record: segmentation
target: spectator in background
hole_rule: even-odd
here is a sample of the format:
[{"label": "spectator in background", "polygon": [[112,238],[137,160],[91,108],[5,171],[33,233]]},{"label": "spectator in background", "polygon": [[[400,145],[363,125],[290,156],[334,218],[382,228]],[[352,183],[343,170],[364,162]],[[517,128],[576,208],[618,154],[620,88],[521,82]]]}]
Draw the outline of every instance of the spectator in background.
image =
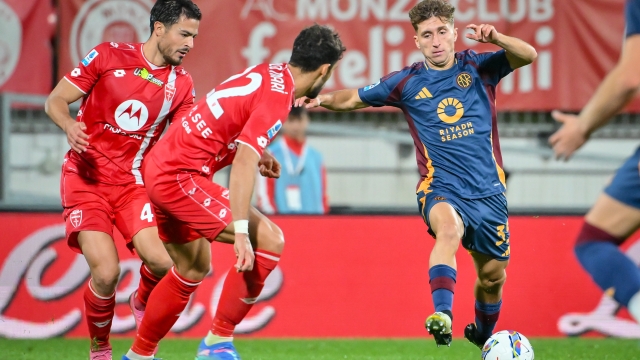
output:
[{"label": "spectator in background", "polygon": [[307,145],[307,130],[310,120],[306,109],[299,107],[293,107],[287,121],[283,124],[282,135],[268,147],[268,151],[282,164],[282,171],[279,179],[259,177],[257,184],[257,206],[264,214],[326,214],[328,210],[328,199],[326,193],[326,173],[323,158],[319,151]]}]

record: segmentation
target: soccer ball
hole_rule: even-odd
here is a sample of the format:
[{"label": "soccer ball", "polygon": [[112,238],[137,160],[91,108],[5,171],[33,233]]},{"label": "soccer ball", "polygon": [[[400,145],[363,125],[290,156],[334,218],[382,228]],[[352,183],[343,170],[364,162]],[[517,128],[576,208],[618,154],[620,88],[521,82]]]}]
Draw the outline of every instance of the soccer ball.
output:
[{"label": "soccer ball", "polygon": [[492,335],[485,343],[482,349],[482,360],[511,360],[515,359],[522,360],[534,360],[534,354],[533,347],[525,336],[515,331],[502,330]]}]

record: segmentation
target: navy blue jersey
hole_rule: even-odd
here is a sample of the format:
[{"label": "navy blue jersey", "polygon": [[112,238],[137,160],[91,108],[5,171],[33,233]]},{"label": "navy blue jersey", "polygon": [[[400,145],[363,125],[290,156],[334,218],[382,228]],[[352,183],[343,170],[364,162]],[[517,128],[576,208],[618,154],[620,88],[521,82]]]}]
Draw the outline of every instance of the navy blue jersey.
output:
[{"label": "navy blue jersey", "polygon": [[626,26],[626,38],[633,35],[640,34],[640,0],[628,0],[626,4],[625,10]]},{"label": "navy blue jersey", "polygon": [[512,71],[504,50],[478,54],[469,49],[455,54],[455,64],[449,69],[441,71],[428,69],[423,61],[388,75],[375,84],[359,89],[358,93],[362,101],[371,106],[395,106],[403,111],[416,147],[416,156],[421,177],[416,190],[428,193],[434,190],[443,190],[467,199],[481,198],[504,192],[506,186],[499,145],[496,119],[495,92],[498,81]]}]

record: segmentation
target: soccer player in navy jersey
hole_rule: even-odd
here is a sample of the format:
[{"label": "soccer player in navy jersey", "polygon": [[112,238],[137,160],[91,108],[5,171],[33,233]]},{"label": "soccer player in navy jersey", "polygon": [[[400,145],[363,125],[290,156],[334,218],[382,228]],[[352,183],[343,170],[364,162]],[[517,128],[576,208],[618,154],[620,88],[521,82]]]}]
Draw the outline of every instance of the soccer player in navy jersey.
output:
[{"label": "soccer player in navy jersey", "polygon": [[479,347],[491,336],[501,308],[502,288],[506,278],[505,270],[510,257],[507,205],[505,194],[505,182],[496,124],[495,91],[499,80],[515,69],[532,63],[537,55],[535,49],[524,41],[499,33],[491,24],[467,25],[472,32],[465,37],[484,43],[493,43],[503,50],[478,54],[470,50],[455,53],[454,46],[458,33],[454,25],[454,7],[444,0],[423,0],[408,13],[415,32],[415,46],[424,54],[425,60],[383,77],[378,83],[358,89],[343,90],[321,95],[315,99],[298,99],[295,105],[309,107],[322,106],[330,110],[345,111],[374,106],[395,106],[403,111],[416,147],[416,156],[421,177],[417,187],[418,208],[436,241],[429,260],[430,285],[435,312],[427,318],[425,326],[434,337],[437,345],[451,345],[452,305],[457,273],[455,255],[461,243],[472,254],[477,271],[477,280],[475,284],[475,322],[467,325],[464,336]]},{"label": "soccer player in navy jersey", "polygon": [[[585,221],[576,241],[575,252],[580,263],[603,291],[607,290],[619,304],[625,306],[636,321],[640,324],[640,271],[633,261],[619,250],[619,246],[640,227],[640,146],[635,152],[621,167],[585,217]],[[625,7],[626,21],[626,36],[620,58],[616,66],[606,77],[588,103],[577,116],[553,111],[553,117],[564,125],[548,139],[557,157],[567,159],[588,140],[591,133],[605,124],[628,104],[640,87],[640,0],[628,0]]]}]

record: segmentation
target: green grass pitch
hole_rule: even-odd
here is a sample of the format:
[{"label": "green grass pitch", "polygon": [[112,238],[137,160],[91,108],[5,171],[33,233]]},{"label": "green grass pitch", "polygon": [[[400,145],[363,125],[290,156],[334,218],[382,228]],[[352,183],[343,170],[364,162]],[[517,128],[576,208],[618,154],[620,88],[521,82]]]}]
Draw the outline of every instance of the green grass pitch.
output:
[{"label": "green grass pitch", "polygon": [[[462,339],[454,339],[451,348],[437,348],[432,339],[416,340],[364,339],[284,339],[236,339],[236,345],[243,359],[248,360],[315,359],[319,360],[348,359],[449,360],[480,359],[480,351],[472,345]],[[561,339],[545,339],[533,338],[532,342],[537,360],[562,360],[566,359],[585,360],[640,360],[640,340],[567,338]],[[0,360],[87,360],[88,341],[83,339],[16,340],[0,339]],[[158,356],[166,360],[192,360],[199,340],[187,340],[173,339],[162,341]],[[113,359],[119,360],[131,344],[130,339],[113,339],[112,343],[114,348]]]}]

